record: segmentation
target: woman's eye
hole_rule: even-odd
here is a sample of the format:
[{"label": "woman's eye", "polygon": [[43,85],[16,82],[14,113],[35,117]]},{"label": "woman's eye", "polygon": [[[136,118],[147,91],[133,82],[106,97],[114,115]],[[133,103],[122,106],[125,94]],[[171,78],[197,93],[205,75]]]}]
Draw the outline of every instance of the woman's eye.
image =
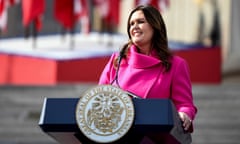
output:
[{"label": "woman's eye", "polygon": [[130,22],[130,26],[132,26],[136,24],[142,24],[146,22],[145,20],[136,20],[138,21]]},{"label": "woman's eye", "polygon": [[130,25],[133,26],[134,24],[134,22],[131,22]]}]

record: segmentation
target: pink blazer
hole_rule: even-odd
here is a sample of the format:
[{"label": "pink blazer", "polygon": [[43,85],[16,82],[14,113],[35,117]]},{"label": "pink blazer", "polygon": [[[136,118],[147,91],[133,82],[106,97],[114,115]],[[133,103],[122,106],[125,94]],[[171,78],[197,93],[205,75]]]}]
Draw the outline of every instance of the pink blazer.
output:
[{"label": "pink blazer", "polygon": [[[138,53],[134,44],[130,49],[127,59],[122,59],[118,75],[118,81],[121,88],[126,91],[129,91],[143,98],[170,98],[175,105],[177,110],[183,112],[187,113],[189,117],[193,120],[198,109],[194,106],[192,94],[192,90],[188,66],[185,60],[177,56],[173,56],[171,69],[167,72],[165,72],[160,60],[159,60],[154,52],[149,56]],[[118,56],[118,53],[114,53],[105,67],[100,77],[99,84],[110,84],[113,80],[116,74],[116,70],[113,66],[113,61],[116,56]],[[115,83],[112,85],[116,85],[116,81]]]}]

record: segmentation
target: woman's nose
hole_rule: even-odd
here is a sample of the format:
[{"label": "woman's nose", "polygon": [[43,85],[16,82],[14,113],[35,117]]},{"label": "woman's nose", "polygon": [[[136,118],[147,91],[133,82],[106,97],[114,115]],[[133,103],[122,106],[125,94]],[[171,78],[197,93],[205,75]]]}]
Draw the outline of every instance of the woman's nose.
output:
[{"label": "woman's nose", "polygon": [[138,23],[135,23],[131,26],[134,28],[138,28],[139,27]]}]

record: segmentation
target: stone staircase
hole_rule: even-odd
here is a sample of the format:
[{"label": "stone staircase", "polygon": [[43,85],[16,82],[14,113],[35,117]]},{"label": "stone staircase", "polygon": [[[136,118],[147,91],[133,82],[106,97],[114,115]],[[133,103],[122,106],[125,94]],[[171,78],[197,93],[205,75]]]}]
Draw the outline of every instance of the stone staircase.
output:
[{"label": "stone staircase", "polygon": [[198,86],[194,86],[193,90],[194,94],[195,102],[199,110],[196,118],[195,125],[195,131],[193,135],[193,143],[198,144],[236,144],[240,143],[240,111],[239,113],[240,107],[240,83],[230,83],[226,84],[218,85]]},{"label": "stone staircase", "polygon": [[[44,97],[79,97],[83,91],[84,91],[95,84],[80,84],[78,85],[64,85],[53,87],[10,87],[4,86],[0,87],[0,144],[57,144],[57,142],[41,131],[41,130],[38,126],[39,115],[41,110]],[[192,136],[193,138],[193,144],[235,144],[240,143],[240,83],[225,83],[218,85],[193,85],[193,91],[195,104],[198,108],[198,113],[195,122],[195,130]]]}]

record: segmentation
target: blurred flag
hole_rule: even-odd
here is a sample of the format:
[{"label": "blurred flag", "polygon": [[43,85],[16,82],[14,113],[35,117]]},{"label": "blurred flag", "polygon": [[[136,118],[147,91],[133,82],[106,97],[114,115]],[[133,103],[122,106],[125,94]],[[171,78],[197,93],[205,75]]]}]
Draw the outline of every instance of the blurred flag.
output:
[{"label": "blurred flag", "polygon": [[159,0],[135,0],[135,4],[136,6],[139,5],[144,5],[149,4],[157,8],[159,8],[158,5],[158,1],[161,1]]},{"label": "blurred flag", "polygon": [[6,31],[7,23],[7,7],[6,0],[0,0],[0,30],[2,31]]},{"label": "blurred flag", "polygon": [[106,18],[109,12],[110,0],[94,0],[94,4],[97,8],[98,11],[100,15],[100,17],[105,18]]},{"label": "blurred flag", "polygon": [[74,14],[76,18],[76,21],[80,21],[81,23],[82,28],[81,28],[83,33],[89,33],[90,31],[90,25],[89,12],[89,8],[87,0],[74,0]]},{"label": "blurred flag", "polygon": [[108,15],[108,21],[114,25],[118,25],[120,20],[119,21],[120,17],[120,13],[119,15],[120,11],[120,0],[110,0],[110,7]]},{"label": "blurred flag", "polygon": [[8,31],[7,30],[7,18],[8,14],[7,16],[8,7],[13,5],[19,3],[20,0],[0,0],[0,30],[4,32]]},{"label": "blurred flag", "polygon": [[149,4],[155,7],[160,11],[163,12],[168,8],[170,4],[170,0],[135,0],[135,4],[136,6],[139,5],[144,5]]},{"label": "blurred flag", "polygon": [[54,15],[56,19],[64,28],[64,29],[68,30],[72,30],[74,26],[75,22],[74,7],[74,0],[55,0],[54,7]]},{"label": "blurred flag", "polygon": [[30,22],[34,22],[35,27],[37,28],[37,31],[40,31],[42,27],[42,17],[44,12],[45,6],[45,1],[43,0],[22,0],[22,5],[23,19],[23,23],[24,27],[30,27],[28,26],[32,23]]},{"label": "blurred flag", "polygon": [[105,22],[109,24],[118,25],[119,23],[119,19],[120,5],[120,1],[118,0],[95,0],[94,3],[95,1],[95,6],[96,6],[100,15],[105,21]]},{"label": "blurred flag", "polygon": [[87,0],[55,0],[54,9],[54,14],[57,21],[62,25],[65,30],[73,30],[74,26],[75,26],[76,22],[80,21],[82,24],[83,32],[88,33],[89,31],[90,26],[89,17],[89,13],[88,4]]},{"label": "blurred flag", "polygon": [[20,2],[20,0],[6,0],[9,1],[10,6],[11,6]]},{"label": "blurred flag", "polygon": [[166,11],[170,4],[170,0],[158,0],[159,11],[160,10],[162,12]]}]

